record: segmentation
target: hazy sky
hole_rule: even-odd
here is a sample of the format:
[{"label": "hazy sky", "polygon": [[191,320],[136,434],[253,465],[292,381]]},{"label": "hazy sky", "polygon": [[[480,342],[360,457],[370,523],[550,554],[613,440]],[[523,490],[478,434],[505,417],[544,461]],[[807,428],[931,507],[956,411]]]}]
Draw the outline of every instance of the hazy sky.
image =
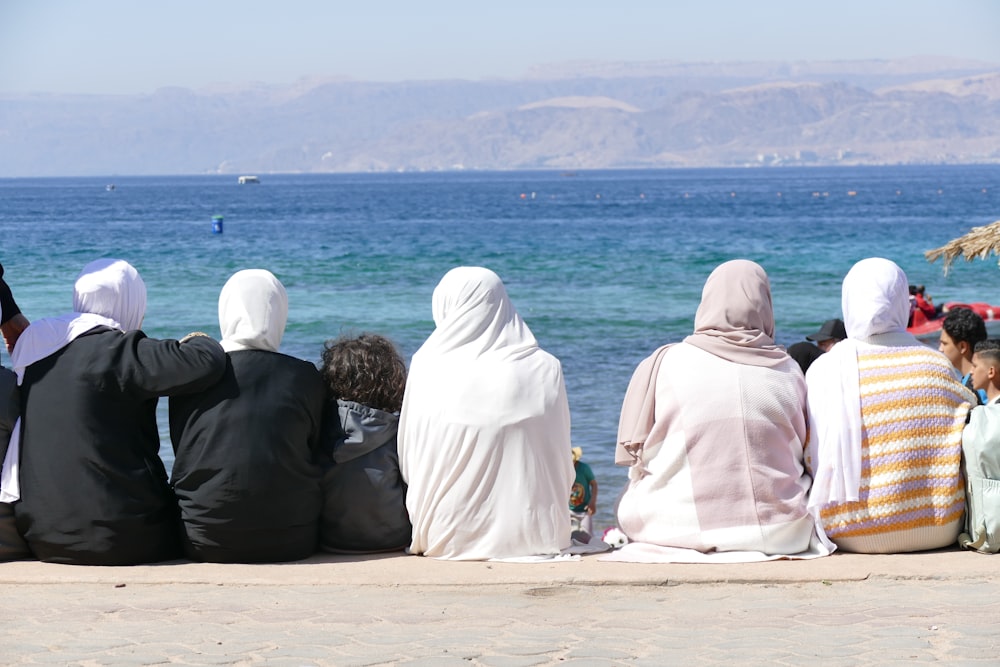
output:
[{"label": "hazy sky", "polygon": [[217,82],[289,83],[303,77],[347,76],[364,80],[517,78],[533,65],[578,60],[632,61],[655,60],[711,61],[852,59],[936,55],[1000,62],[1000,0],[685,0],[501,0],[487,3],[482,0],[177,0],[0,0],[0,92],[31,91],[113,93],[151,92],[162,86],[198,87]]}]

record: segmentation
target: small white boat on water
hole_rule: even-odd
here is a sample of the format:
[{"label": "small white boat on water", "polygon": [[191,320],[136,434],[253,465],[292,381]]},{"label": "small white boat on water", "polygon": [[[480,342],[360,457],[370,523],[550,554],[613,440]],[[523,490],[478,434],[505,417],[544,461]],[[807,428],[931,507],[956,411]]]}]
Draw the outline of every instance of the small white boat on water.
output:
[{"label": "small white boat on water", "polygon": [[259,184],[260,182],[259,177],[252,175],[246,175],[238,177],[238,182],[240,185],[249,184]]}]

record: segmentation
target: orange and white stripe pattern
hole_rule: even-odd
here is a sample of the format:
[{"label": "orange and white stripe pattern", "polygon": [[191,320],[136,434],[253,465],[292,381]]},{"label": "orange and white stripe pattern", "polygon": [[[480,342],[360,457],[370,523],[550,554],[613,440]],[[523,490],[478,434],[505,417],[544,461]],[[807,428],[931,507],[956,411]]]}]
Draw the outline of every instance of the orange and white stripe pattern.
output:
[{"label": "orange and white stripe pattern", "polygon": [[926,539],[932,532],[942,547],[957,536],[965,508],[964,487],[960,472],[962,432],[971,396],[958,381],[945,358],[937,352],[921,347],[888,347],[858,353],[862,420],[861,475],[858,501],[826,506],[820,514],[828,536],[839,545],[850,550],[893,552],[931,548]]}]

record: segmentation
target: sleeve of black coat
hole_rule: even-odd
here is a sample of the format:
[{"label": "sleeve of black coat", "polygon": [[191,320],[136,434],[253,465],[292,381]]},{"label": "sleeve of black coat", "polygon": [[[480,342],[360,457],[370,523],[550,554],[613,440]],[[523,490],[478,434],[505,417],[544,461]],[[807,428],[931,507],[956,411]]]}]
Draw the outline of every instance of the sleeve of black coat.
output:
[{"label": "sleeve of black coat", "polygon": [[19,391],[15,374],[8,369],[0,367],[0,463],[2,463],[7,451],[10,437],[20,409],[20,402]]},{"label": "sleeve of black coat", "polygon": [[226,366],[226,354],[218,342],[207,336],[194,336],[182,341],[167,339],[160,340],[147,338],[140,332],[131,332],[125,335],[133,338],[129,347],[133,362],[124,365],[129,376],[126,381],[134,387],[153,396],[167,396],[201,391],[213,385],[221,378]]}]

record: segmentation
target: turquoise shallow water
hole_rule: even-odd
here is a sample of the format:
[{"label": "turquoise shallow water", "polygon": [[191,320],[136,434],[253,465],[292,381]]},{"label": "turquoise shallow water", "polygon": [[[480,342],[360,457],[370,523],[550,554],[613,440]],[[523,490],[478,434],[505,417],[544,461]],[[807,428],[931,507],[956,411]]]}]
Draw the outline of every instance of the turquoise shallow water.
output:
[{"label": "turquoise shallow water", "polygon": [[[619,407],[632,369],[651,349],[689,334],[705,277],[721,262],[741,256],[761,263],[771,276],[779,343],[794,343],[840,310],[839,281],[856,260],[877,254],[896,261],[937,300],[1000,302],[995,259],[957,264],[947,278],[922,252],[1000,217],[1000,166],[626,171],[561,173],[537,172],[357,175],[263,175],[260,185],[238,186],[234,176],[32,179],[0,179],[0,256],[25,314],[33,319],[69,310],[72,281],[84,263],[101,256],[120,256],[137,266],[150,291],[145,329],[153,337],[178,337],[194,329],[218,335],[217,298],[222,284],[237,269],[259,267],[274,271],[290,292],[290,319],[282,351],[318,361],[323,340],[344,331],[376,331],[391,336],[408,357],[432,330],[430,295],[439,278],[453,265],[474,264],[490,267],[506,281],[510,295],[543,346],[562,360],[571,404],[575,444],[582,446],[602,486],[598,524],[610,522],[610,503],[626,476],[610,463]],[[211,234],[211,216],[224,215],[224,234]],[[170,465],[165,419],[161,420],[162,454]]]}]

